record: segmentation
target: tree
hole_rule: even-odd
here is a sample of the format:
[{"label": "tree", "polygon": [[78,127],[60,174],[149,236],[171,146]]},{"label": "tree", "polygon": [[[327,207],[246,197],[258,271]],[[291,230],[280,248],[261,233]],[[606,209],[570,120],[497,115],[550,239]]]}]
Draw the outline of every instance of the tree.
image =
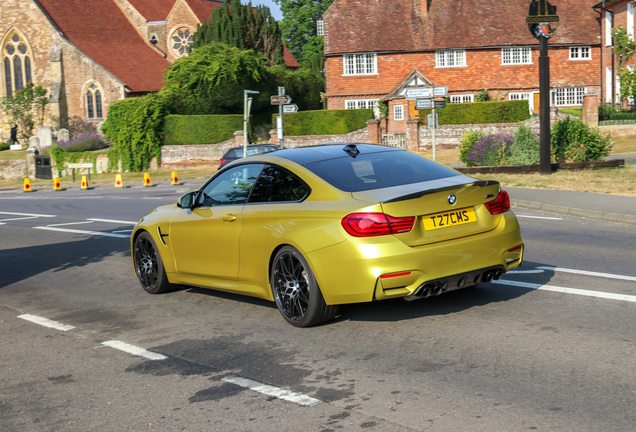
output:
[{"label": "tree", "polygon": [[26,140],[33,135],[33,130],[36,124],[42,125],[44,121],[44,115],[48,101],[46,94],[47,90],[40,86],[30,83],[9,97],[4,97],[0,99],[0,105],[10,119],[12,124],[17,124],[22,138]]},{"label": "tree", "polygon": [[243,113],[243,89],[262,91],[254,100],[253,111],[261,109],[269,100],[269,95],[273,93],[272,84],[268,82],[269,74],[266,67],[267,59],[251,50],[243,50],[220,43],[212,43],[192,50],[187,57],[181,57],[169,67],[164,77],[166,84],[159,94],[169,100],[177,113],[185,115]]},{"label": "tree", "polygon": [[320,71],[322,68],[323,46],[323,37],[317,35],[317,22],[322,19],[322,15],[333,2],[335,0],[274,0],[281,8],[284,17],[280,23],[281,32],[286,46],[299,61],[303,67],[310,67],[314,68],[320,65]]},{"label": "tree", "polygon": [[192,49],[199,48],[211,43],[218,42],[243,50],[248,49],[264,54],[268,61],[269,65],[283,64],[283,47],[281,35],[278,25],[272,16],[269,8],[262,6],[252,7],[251,2],[247,5],[241,5],[239,0],[233,0],[212,11],[210,18],[198,27],[194,35]]}]

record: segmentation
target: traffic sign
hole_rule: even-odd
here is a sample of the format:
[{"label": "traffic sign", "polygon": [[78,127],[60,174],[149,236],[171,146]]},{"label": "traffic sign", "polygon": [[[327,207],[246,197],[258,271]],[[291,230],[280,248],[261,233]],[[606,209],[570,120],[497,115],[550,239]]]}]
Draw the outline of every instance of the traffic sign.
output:
[{"label": "traffic sign", "polygon": [[419,87],[417,88],[410,88],[405,90],[405,95],[407,99],[427,98],[433,96],[433,87]]},{"label": "traffic sign", "polygon": [[446,86],[437,86],[433,87],[433,96],[436,97],[444,97],[448,94],[448,90]]},{"label": "traffic sign", "polygon": [[289,104],[287,105],[283,105],[283,113],[296,113],[298,110],[298,106],[295,104]]},{"label": "traffic sign", "polygon": [[270,97],[271,104],[274,105],[285,105],[291,103],[292,99],[291,96],[287,95],[274,95]]},{"label": "traffic sign", "polygon": [[443,101],[433,101],[433,108],[445,108],[446,106],[446,101],[442,100]]},{"label": "traffic sign", "polygon": [[422,109],[428,109],[432,107],[432,99],[428,98],[424,99],[416,99],[415,102],[415,109],[419,110]]}]

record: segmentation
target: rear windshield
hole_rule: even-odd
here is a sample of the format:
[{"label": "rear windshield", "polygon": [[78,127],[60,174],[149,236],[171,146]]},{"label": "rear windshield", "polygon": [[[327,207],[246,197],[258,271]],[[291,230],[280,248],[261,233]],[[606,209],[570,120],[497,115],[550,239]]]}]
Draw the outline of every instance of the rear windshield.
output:
[{"label": "rear windshield", "polygon": [[304,166],[338,189],[348,192],[357,192],[441,179],[461,175],[455,171],[428,159],[406,151],[389,151],[367,154],[360,154],[355,158],[348,156],[311,163]]}]

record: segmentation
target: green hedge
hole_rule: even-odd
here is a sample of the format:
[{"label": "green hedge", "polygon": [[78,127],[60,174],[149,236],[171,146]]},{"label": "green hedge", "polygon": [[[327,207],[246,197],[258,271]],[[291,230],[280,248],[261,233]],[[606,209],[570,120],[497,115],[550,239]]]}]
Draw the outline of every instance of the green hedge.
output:
[{"label": "green hedge", "polygon": [[239,114],[231,115],[170,115],[166,117],[164,127],[164,145],[211,144],[218,143],[233,138],[236,131],[243,130],[243,116]]},{"label": "green hedge", "polygon": [[[467,103],[447,104],[445,108],[436,110],[440,125],[463,124],[507,123],[515,123],[530,118],[528,100],[521,100],[519,101],[505,101],[487,102]],[[427,114],[431,113],[430,109],[419,111],[420,123],[427,124]]]},{"label": "green hedge", "polygon": [[[373,109],[354,109],[352,110],[327,110],[305,111],[284,115],[284,136],[345,134],[366,127],[366,121],[374,118]],[[278,114],[274,115],[272,124],[277,125],[276,120]]]}]

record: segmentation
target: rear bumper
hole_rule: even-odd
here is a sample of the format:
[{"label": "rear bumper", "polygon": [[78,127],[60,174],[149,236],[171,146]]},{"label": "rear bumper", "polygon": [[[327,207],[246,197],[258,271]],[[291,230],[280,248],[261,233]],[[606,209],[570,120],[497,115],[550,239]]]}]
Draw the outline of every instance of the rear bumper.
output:
[{"label": "rear bumper", "polygon": [[507,212],[502,217],[499,225],[493,230],[485,233],[424,246],[410,247],[392,236],[387,236],[361,239],[352,237],[342,243],[310,253],[307,258],[313,270],[327,304],[344,304],[418,295],[427,283],[441,284],[444,291],[468,287],[484,281],[485,273],[495,269],[503,273],[521,264],[524,248],[518,223],[512,212]]}]

